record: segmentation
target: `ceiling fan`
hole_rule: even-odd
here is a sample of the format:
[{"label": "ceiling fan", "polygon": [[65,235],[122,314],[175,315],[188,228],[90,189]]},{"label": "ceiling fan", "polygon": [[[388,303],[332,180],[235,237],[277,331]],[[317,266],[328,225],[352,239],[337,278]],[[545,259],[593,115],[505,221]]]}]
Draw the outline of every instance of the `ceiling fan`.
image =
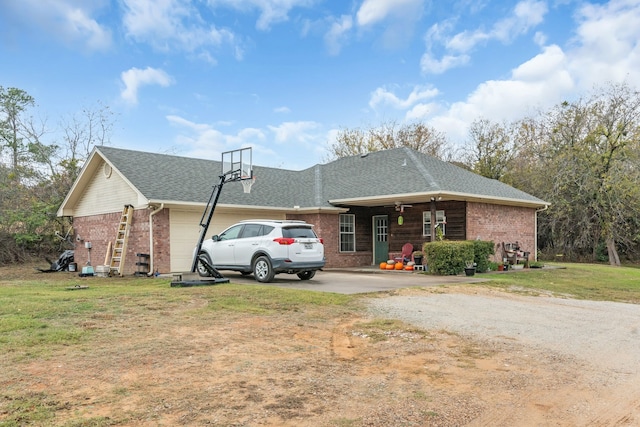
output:
[{"label": "ceiling fan", "polygon": [[412,205],[408,204],[404,204],[401,202],[395,202],[395,210],[401,213],[404,213],[404,209],[412,207]]}]

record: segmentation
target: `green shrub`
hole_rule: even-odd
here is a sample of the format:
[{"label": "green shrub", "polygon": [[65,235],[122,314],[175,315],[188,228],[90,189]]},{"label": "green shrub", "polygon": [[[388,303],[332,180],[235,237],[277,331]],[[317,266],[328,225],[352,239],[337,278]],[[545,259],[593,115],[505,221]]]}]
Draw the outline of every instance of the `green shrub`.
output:
[{"label": "green shrub", "polygon": [[476,264],[476,271],[481,273],[489,270],[490,264],[490,258],[494,253],[494,241],[473,240],[474,259],[474,263]]},{"label": "green shrub", "polygon": [[478,272],[486,272],[490,266],[489,258],[494,252],[494,243],[491,241],[477,241],[438,241],[425,243],[423,247],[429,271],[434,274],[443,275],[455,275],[463,272],[468,263],[474,263]]},{"label": "green shrub", "polygon": [[429,270],[432,274],[445,275],[455,275],[463,272],[468,262],[473,262],[474,258],[474,249],[473,242],[469,241],[438,241],[434,242],[429,242],[424,244],[423,251],[426,257]]}]

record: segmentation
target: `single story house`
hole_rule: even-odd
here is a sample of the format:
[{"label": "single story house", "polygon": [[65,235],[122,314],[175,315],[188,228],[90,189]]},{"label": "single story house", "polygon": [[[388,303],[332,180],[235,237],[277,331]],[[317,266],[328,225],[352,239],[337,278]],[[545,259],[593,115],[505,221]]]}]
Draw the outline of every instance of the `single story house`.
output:
[{"label": "single story house", "polygon": [[[300,171],[254,166],[255,182],[250,193],[244,193],[240,181],[224,184],[207,236],[218,233],[239,220],[256,218],[304,220],[315,225],[316,232],[324,240],[327,268],[375,265],[400,252],[404,243],[411,243],[417,249],[434,238],[436,226],[448,240],[491,240],[497,243],[518,241],[525,252],[536,253],[537,212],[548,207],[548,203],[496,180],[488,179],[464,169],[416,151],[404,147],[342,158]],[[134,209],[122,272],[127,274],[139,271],[136,253],[149,254],[150,271],[163,273],[187,271],[191,268],[193,250],[198,239],[203,211],[221,172],[221,162],[99,146],[95,147],[58,211],[59,216],[72,217],[76,242],[75,260],[80,264],[91,261],[92,265],[108,264],[110,256],[108,248],[116,239],[124,207],[130,204]]]}]

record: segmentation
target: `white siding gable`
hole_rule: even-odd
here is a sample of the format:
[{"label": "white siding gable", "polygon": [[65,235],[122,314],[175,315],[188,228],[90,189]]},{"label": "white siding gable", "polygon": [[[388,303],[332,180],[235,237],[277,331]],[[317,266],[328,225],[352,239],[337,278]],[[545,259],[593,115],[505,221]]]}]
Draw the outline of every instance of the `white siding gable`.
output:
[{"label": "white siding gable", "polygon": [[78,217],[122,211],[124,205],[129,204],[136,206],[140,206],[139,195],[115,170],[111,171],[109,167],[105,167],[106,163],[102,162],[90,180],[81,197],[76,206],[74,216]]}]

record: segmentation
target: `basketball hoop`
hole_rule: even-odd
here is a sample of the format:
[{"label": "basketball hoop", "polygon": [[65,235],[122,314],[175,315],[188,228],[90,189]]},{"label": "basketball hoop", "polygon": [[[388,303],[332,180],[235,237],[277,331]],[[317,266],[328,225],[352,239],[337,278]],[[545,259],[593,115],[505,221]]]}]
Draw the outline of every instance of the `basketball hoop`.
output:
[{"label": "basketball hoop", "polygon": [[242,184],[244,193],[250,193],[252,185],[253,185],[256,179],[255,175],[251,177],[245,176],[240,178],[240,180]]}]

